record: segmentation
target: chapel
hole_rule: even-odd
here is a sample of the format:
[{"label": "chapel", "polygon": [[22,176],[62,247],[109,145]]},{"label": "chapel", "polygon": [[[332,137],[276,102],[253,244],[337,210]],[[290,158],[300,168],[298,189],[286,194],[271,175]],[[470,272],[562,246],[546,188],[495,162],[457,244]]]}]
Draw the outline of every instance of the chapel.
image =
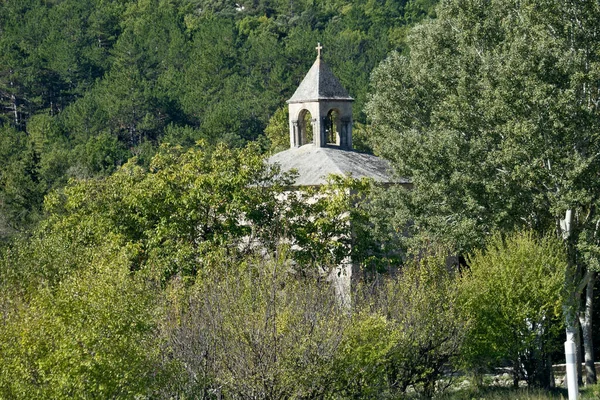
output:
[{"label": "chapel", "polygon": [[322,59],[322,46],[318,43],[316,60],[292,96],[287,102],[289,109],[289,128],[290,148],[274,155],[269,158],[269,163],[278,163],[283,171],[295,170],[299,173],[294,186],[317,186],[325,183],[329,174],[349,175],[355,178],[368,177],[381,184],[392,183],[388,162],[373,155],[355,151],[352,144],[352,104],[354,100],[349,94]]},{"label": "chapel", "polygon": [[[408,184],[408,181],[392,180],[390,166],[387,161],[373,155],[353,150],[352,138],[352,104],[354,100],[323,61],[321,55],[322,46],[317,44],[317,58],[293,95],[287,102],[289,109],[289,130],[290,148],[271,156],[267,161],[272,164],[279,164],[283,173],[295,169],[298,174],[293,185],[297,187],[306,186],[319,186],[325,184],[329,175],[341,175],[356,178],[370,178],[381,184]],[[358,277],[357,266],[348,258],[329,273],[328,279],[333,285],[337,297],[342,305],[349,307],[351,302],[351,289],[353,277]]]}]

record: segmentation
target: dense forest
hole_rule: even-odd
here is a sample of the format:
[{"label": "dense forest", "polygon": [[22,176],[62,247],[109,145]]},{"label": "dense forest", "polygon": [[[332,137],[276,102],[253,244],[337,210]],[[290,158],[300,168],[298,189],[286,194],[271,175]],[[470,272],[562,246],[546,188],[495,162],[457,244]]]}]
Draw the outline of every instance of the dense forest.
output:
[{"label": "dense forest", "polygon": [[[566,395],[564,373],[555,364],[564,361],[564,338],[580,351],[582,392],[590,398],[599,398],[594,365],[598,337],[600,250],[600,5],[596,1],[530,0],[257,0],[232,3],[211,0],[3,0],[0,11],[0,399],[124,398],[129,399],[294,399],[542,398]],[[395,178],[409,179],[409,187],[331,175],[324,186],[290,188],[297,174],[264,161],[267,156],[287,146],[287,101],[314,61],[317,42],[324,44],[323,58],[354,99],[354,147],[387,159]],[[348,266],[353,280],[343,279]]]},{"label": "dense forest", "polygon": [[392,50],[402,50],[408,26],[433,13],[434,0],[400,1],[282,1],[222,2],[187,0],[161,1],[63,1],[12,0],[2,2],[0,9],[0,92],[2,133],[0,137],[0,161],[3,166],[0,182],[0,236],[25,229],[39,218],[44,196],[51,190],[62,186],[71,178],[106,176],[134,155],[144,166],[163,142],[188,147],[202,138],[212,145],[221,142],[238,147],[255,140],[265,152],[271,146],[263,131],[276,111],[283,108],[315,58],[314,48],[318,40],[326,45],[325,60],[356,100],[356,121],[366,123],[365,106],[370,71]]}]

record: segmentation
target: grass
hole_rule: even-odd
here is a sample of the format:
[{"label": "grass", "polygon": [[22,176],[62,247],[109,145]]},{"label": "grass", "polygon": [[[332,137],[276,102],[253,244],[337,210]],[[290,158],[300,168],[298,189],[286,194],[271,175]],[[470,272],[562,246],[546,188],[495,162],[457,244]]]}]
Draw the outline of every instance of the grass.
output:
[{"label": "grass", "polygon": [[[440,399],[447,400],[505,400],[509,399],[514,400],[535,400],[558,399],[568,399],[568,395],[566,389],[560,388],[549,390],[521,388],[516,389],[504,387],[485,387],[487,388],[475,389],[469,388],[446,394],[440,397]],[[600,400],[600,385],[594,385],[580,388],[580,399],[591,399]]]}]

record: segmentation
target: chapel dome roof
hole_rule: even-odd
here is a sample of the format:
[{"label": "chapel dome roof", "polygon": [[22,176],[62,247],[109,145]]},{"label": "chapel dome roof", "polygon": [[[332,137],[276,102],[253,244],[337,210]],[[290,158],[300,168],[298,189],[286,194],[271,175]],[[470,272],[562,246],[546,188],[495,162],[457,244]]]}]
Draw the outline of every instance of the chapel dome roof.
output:
[{"label": "chapel dome roof", "polygon": [[318,186],[326,183],[328,175],[348,175],[354,178],[369,178],[380,183],[394,183],[407,184],[406,180],[397,180],[393,178],[390,165],[387,161],[373,155],[350,150],[333,147],[316,147],[311,143],[303,146],[286,150],[271,156],[267,161],[272,164],[279,164],[283,172],[289,171],[293,169],[299,173],[293,186]]}]

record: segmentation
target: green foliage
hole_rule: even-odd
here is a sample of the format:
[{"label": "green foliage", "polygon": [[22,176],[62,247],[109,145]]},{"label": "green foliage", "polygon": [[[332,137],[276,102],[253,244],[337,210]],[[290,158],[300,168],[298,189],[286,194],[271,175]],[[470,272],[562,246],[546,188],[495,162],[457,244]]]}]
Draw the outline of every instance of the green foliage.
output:
[{"label": "green foliage", "polygon": [[286,106],[277,110],[270,119],[268,124],[265,129],[265,134],[270,142],[270,152],[274,154],[275,153],[288,149],[290,145],[289,134],[289,114]]},{"label": "green foliage", "polygon": [[0,230],[2,235],[8,234],[13,230],[19,230],[27,228],[38,219],[45,189],[40,172],[40,158],[38,152],[25,134],[7,126],[2,126],[0,137],[0,161],[3,167],[0,173],[0,214],[4,220]]},{"label": "green foliage", "polygon": [[393,324],[382,315],[366,313],[354,315],[355,320],[352,325],[348,327],[340,344],[340,349],[336,356],[335,368],[336,388],[344,398],[374,398],[388,390],[386,373],[390,366],[390,355],[398,343],[398,333]]},{"label": "green foliage", "polygon": [[[450,274],[431,261],[406,270],[398,280],[391,279],[365,291],[355,299],[355,313],[349,313],[326,278],[330,268],[362,248],[361,208],[352,211],[354,202],[368,183],[339,177],[323,188],[283,195],[282,189],[291,182],[266,164],[255,148],[235,149],[219,146],[215,150],[170,148],[164,146],[146,170],[131,161],[106,178],[72,181],[64,190],[54,192],[46,200],[47,219],[31,236],[22,238],[3,250],[0,260],[0,309],[6,321],[0,328],[0,362],[17,367],[0,372],[0,393],[7,397],[24,397],[28,393],[47,398],[87,395],[93,397],[203,397],[217,395],[235,399],[251,393],[257,398],[308,397],[340,398],[404,392],[411,385],[430,394],[437,389],[432,385],[441,370],[448,367],[462,335],[455,330],[461,320],[454,318]],[[357,221],[353,236],[348,232],[351,220]]]},{"label": "green foliage", "polygon": [[186,291],[176,280],[170,288],[176,307],[170,307],[170,314],[163,332],[176,358],[185,365],[187,371],[172,390],[190,397],[203,397],[211,393],[230,398],[242,398],[248,395],[263,399],[321,397],[331,392],[330,364],[347,323],[347,315],[336,306],[336,302],[327,283],[301,279],[290,267],[283,250],[276,258],[257,256],[250,257],[241,264],[232,265],[225,258],[220,273],[208,276]]},{"label": "green foliage", "polygon": [[[318,39],[325,44],[325,59],[355,99],[356,121],[366,122],[362,110],[365,100],[369,73],[391,50],[405,47],[403,34],[394,34],[430,14],[434,1],[375,2],[365,0],[357,1],[287,2],[272,0],[229,2],[202,0],[150,0],[88,1],[6,0],[0,8],[0,105],[0,122],[30,135],[39,159],[40,186],[23,180],[0,189],[0,197],[6,197],[0,216],[5,234],[26,228],[37,220],[43,196],[51,189],[65,185],[68,179],[102,176],[112,172],[129,158],[144,153],[144,166],[162,142],[191,147],[198,140],[205,140],[211,146],[221,142],[241,148],[251,141],[258,141],[265,152],[270,146],[265,131],[276,111],[281,110],[314,60],[314,47]],[[23,165],[7,165],[7,169],[19,175]]]},{"label": "green foliage", "polygon": [[[597,132],[598,116],[594,91],[598,76],[597,42],[590,34],[598,24],[600,9],[595,2],[569,3],[551,1],[542,7],[536,2],[500,0],[488,2],[443,1],[437,9],[437,18],[420,25],[409,34],[410,52],[404,55],[393,53],[372,75],[374,93],[367,109],[373,122],[373,143],[375,151],[391,160],[399,175],[410,178],[414,184],[414,191],[399,196],[398,202],[412,218],[411,232],[447,242],[462,253],[481,246],[494,230],[509,232],[521,227],[542,232],[555,228],[567,209],[574,209],[576,229],[571,241],[592,241],[589,232],[594,231],[599,190],[596,184],[599,165],[595,158],[600,148]],[[406,220],[397,222],[399,226],[406,226]]]},{"label": "green foliage", "polygon": [[168,315],[161,330],[176,360],[186,366],[186,373],[163,390],[171,397],[176,392],[191,397],[203,397],[210,393],[228,398],[241,398],[250,393],[257,398],[394,398],[405,395],[408,388],[412,387],[428,396],[443,390],[444,386],[436,383],[443,373],[452,369],[462,341],[465,325],[456,306],[457,285],[453,275],[447,271],[439,259],[430,258],[410,267],[396,279],[382,279],[380,284],[358,290],[351,313],[341,307],[328,282],[302,278],[286,257],[287,250],[280,248],[276,255],[248,257],[242,264],[231,265],[230,260],[224,259],[219,273],[214,273],[188,289],[178,280],[173,280],[167,289]]},{"label": "green foliage", "polygon": [[458,288],[455,275],[446,264],[446,257],[440,252],[421,259],[416,265],[408,267],[399,279],[397,285],[388,290],[392,292],[399,303],[395,312],[402,328],[401,345],[396,348],[392,365],[396,375],[395,380],[401,388],[412,384],[418,390],[430,397],[436,392],[446,390],[445,382],[439,381],[448,371],[456,370],[458,357],[461,351],[468,322],[461,318],[457,300]]},{"label": "green foliage", "polygon": [[564,314],[569,340],[576,336],[581,292],[591,271],[597,269],[600,244],[598,233],[600,197],[599,181],[600,167],[597,157],[600,152],[598,86],[600,46],[595,34],[599,27],[600,6],[596,1],[567,2],[552,0],[547,2],[506,0],[472,1],[447,0],[440,3],[436,10],[437,17],[414,28],[406,41],[411,50],[403,55],[392,53],[372,75],[374,92],[367,108],[373,122],[374,150],[392,161],[398,175],[409,178],[415,186],[412,191],[397,191],[387,198],[402,210],[395,213],[394,225],[414,238],[425,237],[446,244],[458,254],[465,254],[482,247],[493,232],[511,233],[516,230],[532,230],[539,234],[554,232],[564,242],[568,267],[563,284],[573,289],[565,299]]},{"label": "green foliage", "polygon": [[347,398],[369,398],[392,397],[405,393],[410,386],[430,399],[435,393],[444,391],[448,386],[439,380],[444,374],[456,368],[467,326],[458,306],[458,286],[454,274],[446,268],[443,257],[432,255],[405,265],[397,278],[384,279],[376,288],[365,287],[358,291],[352,325],[346,331],[335,360],[336,388]]},{"label": "green foliage", "polygon": [[370,233],[371,225],[367,209],[359,206],[367,198],[372,183],[349,178],[333,177],[327,185],[284,192],[290,185],[292,175],[280,173],[278,168],[265,163],[256,146],[233,150],[220,144],[216,149],[206,149],[201,146],[185,151],[180,147],[163,147],[151,160],[148,169],[138,166],[134,159],[103,180],[91,179],[72,182],[63,190],[47,196],[46,211],[50,217],[42,225],[42,232],[65,235],[67,242],[86,240],[90,247],[103,242],[105,237],[112,237],[124,246],[130,246],[131,269],[149,269],[166,281],[176,274],[192,279],[201,271],[208,273],[214,266],[213,256],[218,258],[224,253],[233,258],[240,258],[255,246],[274,250],[283,239],[291,244],[290,255],[298,264],[299,268],[312,275],[319,269],[329,270],[350,258],[370,271],[390,261],[378,238]]},{"label": "green foliage", "polygon": [[[156,321],[155,290],[150,284],[129,275],[127,249],[116,250],[109,245],[96,250],[95,259],[100,262],[93,261],[83,268],[84,260],[80,260],[79,270],[65,277],[55,286],[42,282],[30,296],[19,296],[9,290],[2,292],[0,303],[4,305],[4,319],[0,329],[0,362],[4,367],[0,369],[0,397],[13,399],[82,397],[99,398],[135,398],[151,394],[168,372],[159,365],[160,346],[154,335]],[[4,262],[2,268],[4,273],[11,263]],[[3,279],[3,289],[10,288]],[[55,266],[62,260],[54,260]]]},{"label": "green foliage", "polygon": [[[390,50],[404,47],[402,28],[427,14],[428,2],[285,2],[277,0],[231,3],[209,0],[6,0],[0,7],[0,93],[2,133],[0,137],[0,229],[3,236],[31,228],[45,212],[44,222],[1,249],[0,262],[0,398],[106,398],[251,396],[264,398],[341,396],[332,367],[345,328],[353,321],[339,307],[315,265],[331,267],[350,255],[365,265],[376,265],[379,248],[370,235],[366,209],[353,207],[369,186],[364,182],[338,180],[321,189],[282,196],[291,178],[266,165],[260,153],[269,147],[265,127],[284,123],[283,106],[313,61],[315,41],[326,43],[325,59],[356,99],[357,119],[363,123],[368,73]],[[261,262],[248,257],[248,253],[274,254],[283,240],[292,245],[287,257]],[[384,314],[364,311],[355,331],[367,330],[369,320]]]},{"label": "green foliage", "polygon": [[566,268],[564,252],[559,241],[551,238],[536,239],[532,232],[514,234],[504,239],[498,234],[489,240],[486,250],[476,251],[468,261],[469,269],[463,273],[461,285],[461,301],[471,323],[471,329],[468,336],[466,350],[463,355],[470,368],[482,370],[486,367],[501,365],[506,359],[512,367],[515,379],[525,378],[530,385],[550,386],[550,353],[558,341],[558,337],[563,328],[559,318],[565,294],[564,279]]},{"label": "green foliage", "polygon": [[281,202],[287,225],[286,237],[292,242],[291,257],[304,267],[313,266],[330,269],[346,262],[350,259],[366,272],[378,271],[397,261],[398,254],[381,241],[385,238],[372,230],[373,226],[371,221],[372,211],[369,206],[374,183],[366,179],[358,179],[333,175],[328,178],[327,184],[316,187],[302,187],[285,195],[287,204]]},{"label": "green foliage", "polygon": [[115,170],[116,166],[120,165],[126,161],[128,153],[122,143],[118,141],[117,137],[106,133],[100,133],[98,136],[92,137],[83,145],[79,146],[74,149],[81,167],[87,172],[87,176],[102,175],[107,175]]},{"label": "green foliage", "polygon": [[[265,162],[255,145],[235,150],[222,145],[210,150],[199,146],[186,151],[179,147],[162,147],[146,169],[132,160],[107,177],[71,181],[64,189],[48,195],[45,205],[48,217],[31,235],[16,239],[0,253],[0,308],[5,318],[0,331],[0,362],[16,368],[0,373],[1,396],[23,398],[27,393],[46,398],[87,395],[100,398],[182,393],[191,397],[219,390],[234,398],[249,392],[268,398],[316,396],[331,392],[331,363],[347,320],[327,282],[318,278],[323,270],[315,267],[335,265],[350,254],[350,235],[341,245],[334,239],[348,233],[352,204],[350,193],[366,186],[366,182],[338,179],[330,187],[283,196],[283,190],[292,180]],[[269,250],[278,249],[284,239],[307,246],[265,262],[260,261]],[[306,209],[301,207],[305,199],[316,198]],[[311,262],[306,264],[300,254],[308,254]],[[177,379],[161,380],[177,373]]]},{"label": "green foliage", "polygon": [[43,226],[50,232],[62,232],[73,240],[82,235],[88,238],[90,247],[101,242],[108,236],[116,238],[122,246],[130,246],[131,269],[147,269],[162,279],[167,279],[177,273],[193,278],[197,272],[211,265],[211,253],[219,254],[223,251],[231,255],[242,255],[246,248],[241,243],[243,237],[249,247],[257,240],[268,247],[274,245],[279,237],[278,232],[285,227],[276,196],[289,181],[289,177],[279,174],[277,168],[265,164],[255,145],[237,150],[221,145],[212,151],[198,147],[185,151],[181,148],[164,146],[151,161],[148,170],[136,165],[135,160],[130,161],[112,175],[102,180],[93,179],[72,183],[63,190],[49,196],[45,206],[50,216]]},{"label": "green foliage", "polygon": [[352,130],[352,135],[353,147],[355,150],[369,153],[373,153],[372,148],[369,144],[372,134],[370,125],[359,123],[361,122],[354,122]]}]

